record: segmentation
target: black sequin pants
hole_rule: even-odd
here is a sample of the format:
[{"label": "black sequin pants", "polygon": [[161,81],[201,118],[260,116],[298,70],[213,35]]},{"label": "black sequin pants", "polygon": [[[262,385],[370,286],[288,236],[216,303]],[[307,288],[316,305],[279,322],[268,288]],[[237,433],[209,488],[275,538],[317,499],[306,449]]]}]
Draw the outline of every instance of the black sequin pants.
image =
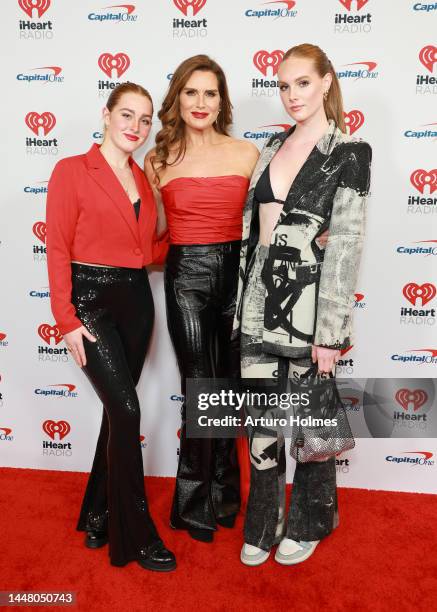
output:
[{"label": "black sequin pants", "polygon": [[[180,370],[182,395],[186,393],[186,378],[227,378],[239,375],[239,346],[232,346],[230,340],[236,301],[240,241],[231,242],[203,245],[172,245],[167,256],[165,275],[165,287],[168,325]],[[191,527],[216,530],[216,518],[229,517],[236,514],[240,508],[239,471],[234,439],[195,439],[186,437],[186,407],[184,402],[181,412],[182,418],[179,461],[170,523],[177,528],[186,529]]]},{"label": "black sequin pants", "polygon": [[[251,482],[244,529],[244,538],[247,543],[268,551],[284,537],[299,541],[314,541],[327,537],[339,523],[336,484],[336,466],[334,457],[323,462],[296,463],[291,502],[287,517],[285,512],[286,457],[284,435],[280,427],[270,429],[262,428],[262,436],[255,426],[248,427],[251,474]],[[269,248],[258,245],[253,256],[253,265],[250,270],[243,298],[241,333],[241,378],[278,379],[287,377],[297,380],[313,370],[311,358],[307,357],[289,359],[265,353],[262,348],[262,334],[264,319],[265,286],[260,276]]]},{"label": "black sequin pants", "polygon": [[103,404],[103,416],[94,461],[83,501],[77,528],[81,531],[86,530],[108,531],[110,560],[113,565],[122,566],[147,554],[147,547],[160,539],[149,512],[144,487],[144,475],[140,439],[140,407],[135,387],[139,380],[152,330],[154,317],[154,305],[146,269],[112,268],[72,264],[72,301],[76,308],[78,317],[89,331],[98,339],[93,343],[84,338],[87,364],[83,369]]}]

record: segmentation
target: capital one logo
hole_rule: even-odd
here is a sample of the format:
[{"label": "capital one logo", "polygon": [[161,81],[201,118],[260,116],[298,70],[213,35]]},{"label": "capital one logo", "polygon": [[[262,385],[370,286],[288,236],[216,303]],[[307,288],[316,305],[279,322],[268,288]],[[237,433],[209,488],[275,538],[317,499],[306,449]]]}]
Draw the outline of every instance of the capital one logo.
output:
[{"label": "capital one logo", "polygon": [[429,283],[425,283],[421,285],[411,282],[404,286],[403,290],[403,294],[406,299],[413,305],[417,305],[417,301],[421,298],[421,305],[424,306],[435,297],[437,292],[436,288],[433,284]]},{"label": "capital one logo", "polygon": [[130,65],[130,59],[127,54],[123,53],[118,53],[114,55],[107,53],[102,53],[98,59],[98,64],[102,71],[110,78],[112,78],[112,74],[115,69],[117,78],[120,78],[126,71]]},{"label": "capital one logo", "polygon": [[[351,11],[354,0],[339,0],[340,3],[349,11]],[[359,11],[365,5],[366,5],[369,0],[356,0],[356,10]]]},{"label": "capital one logo", "polygon": [[54,340],[55,345],[59,344],[62,340],[63,337],[58,328],[57,325],[51,326],[46,323],[42,323],[38,328],[38,334],[43,341],[50,345],[52,340]]},{"label": "capital one logo", "polygon": [[285,53],[281,50],[275,50],[269,53],[268,51],[264,50],[260,50],[254,54],[253,58],[253,62],[256,68],[265,76],[267,76],[267,71],[270,67],[271,69],[273,77],[277,74],[279,66]]},{"label": "capital one logo", "polygon": [[192,15],[195,16],[206,4],[207,0],[173,0],[174,5],[186,16],[188,15],[188,10],[191,6],[192,10]]},{"label": "capital one logo", "polygon": [[0,332],[0,342],[2,342],[7,336],[7,334]]},{"label": "capital one logo", "polygon": [[51,0],[18,0],[18,3],[21,9],[32,19],[32,14],[35,9],[39,18],[47,11],[51,4]]},{"label": "capital one logo", "polygon": [[354,110],[347,112],[349,113],[344,113],[344,119],[346,126],[349,130],[349,134],[351,135],[357,131],[364,123],[364,116],[362,112],[358,110],[354,109]]},{"label": "capital one logo", "polygon": [[10,428],[0,427],[0,431],[3,431],[5,436],[9,436],[12,432],[12,429]]},{"label": "capital one logo", "polygon": [[411,390],[407,388],[401,388],[396,393],[395,398],[399,405],[406,411],[408,411],[409,407],[412,406],[414,412],[418,411],[426,402],[428,399],[428,395],[423,389],[419,389]]},{"label": "capital one logo", "polygon": [[265,128],[279,128],[283,131],[286,131],[290,129],[291,128],[291,124],[284,124],[280,123],[282,124],[270,124],[262,126],[260,127]]},{"label": "capital one logo", "polygon": [[58,439],[61,440],[70,432],[71,428],[68,422],[62,420],[57,422],[50,420],[45,420],[42,426],[43,430],[51,439],[55,440],[56,433],[58,435]]},{"label": "capital one logo", "polygon": [[56,123],[56,119],[53,113],[49,112],[43,112],[42,114],[32,111],[26,115],[25,120],[26,125],[38,136],[41,129],[44,135],[46,135],[52,130]]},{"label": "capital one logo", "polygon": [[437,47],[433,45],[428,45],[422,49],[419,53],[419,59],[422,64],[432,73],[434,68],[434,65],[437,61]]},{"label": "capital one logo", "polygon": [[422,194],[424,194],[424,190],[426,186],[428,186],[431,194],[437,189],[437,169],[433,169],[428,172],[423,169],[417,169],[410,175],[410,181],[413,186]]},{"label": "capital one logo", "polygon": [[46,227],[46,223],[41,221],[38,221],[33,225],[32,230],[34,234],[39,240],[45,244],[46,240],[46,233],[47,229]]}]

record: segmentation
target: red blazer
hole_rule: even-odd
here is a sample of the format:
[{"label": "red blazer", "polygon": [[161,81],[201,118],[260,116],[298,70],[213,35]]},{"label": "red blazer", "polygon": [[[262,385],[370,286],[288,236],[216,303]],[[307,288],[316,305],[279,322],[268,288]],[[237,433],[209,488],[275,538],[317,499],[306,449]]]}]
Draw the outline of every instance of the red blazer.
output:
[{"label": "red blazer", "polygon": [[156,234],[157,211],[151,188],[144,173],[131,157],[129,161],[141,200],[140,213],[137,222],[134,209],[127,195],[113,171],[101,153],[97,144],[93,144],[88,153],[63,159],[56,164],[49,182],[46,215],[47,226],[46,245],[52,312],[62,335],[82,326],[71,300],[71,260],[120,267],[141,268],[151,263],[163,263],[168,247],[166,235],[158,241]]}]

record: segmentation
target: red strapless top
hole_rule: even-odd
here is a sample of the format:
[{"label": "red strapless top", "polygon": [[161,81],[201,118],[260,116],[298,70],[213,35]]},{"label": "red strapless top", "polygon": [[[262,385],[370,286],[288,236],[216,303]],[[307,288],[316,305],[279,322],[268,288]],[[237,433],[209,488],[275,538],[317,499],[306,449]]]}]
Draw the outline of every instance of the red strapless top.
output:
[{"label": "red strapless top", "polygon": [[166,214],[171,244],[207,244],[237,240],[241,240],[242,232],[242,214],[247,194],[250,179],[239,175],[228,175],[211,177],[180,177],[171,180],[161,188],[161,192]]}]

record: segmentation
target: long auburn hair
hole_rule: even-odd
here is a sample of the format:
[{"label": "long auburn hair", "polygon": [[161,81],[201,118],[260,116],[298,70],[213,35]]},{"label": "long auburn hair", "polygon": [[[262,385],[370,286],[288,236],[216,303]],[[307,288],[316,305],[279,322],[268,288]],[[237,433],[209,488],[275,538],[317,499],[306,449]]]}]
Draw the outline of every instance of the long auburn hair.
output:
[{"label": "long auburn hair", "polygon": [[[151,163],[157,180],[159,183],[159,174],[169,165],[173,165],[182,160],[186,151],[185,123],[180,115],[179,95],[193,73],[197,71],[212,72],[217,78],[221,109],[213,128],[220,134],[229,135],[229,128],[232,123],[232,109],[225,75],[221,67],[207,55],[200,54],[186,59],[178,66],[171,79],[167,93],[163,101],[162,106],[158,113],[158,117],[162,123],[162,128],[156,135],[155,140],[156,144],[155,153],[151,158]],[[172,152],[177,153],[171,164],[167,163],[169,157]]]},{"label": "long auburn hair", "polygon": [[332,64],[323,50],[316,45],[305,43],[291,48],[283,55],[282,62],[292,57],[299,57],[312,60],[318,75],[322,78],[329,72],[332,77],[332,83],[329,89],[327,98],[324,102],[324,107],[326,115],[328,119],[333,119],[340,130],[345,133],[346,129],[344,118],[344,112],[342,95],[340,85],[336,73]]}]

